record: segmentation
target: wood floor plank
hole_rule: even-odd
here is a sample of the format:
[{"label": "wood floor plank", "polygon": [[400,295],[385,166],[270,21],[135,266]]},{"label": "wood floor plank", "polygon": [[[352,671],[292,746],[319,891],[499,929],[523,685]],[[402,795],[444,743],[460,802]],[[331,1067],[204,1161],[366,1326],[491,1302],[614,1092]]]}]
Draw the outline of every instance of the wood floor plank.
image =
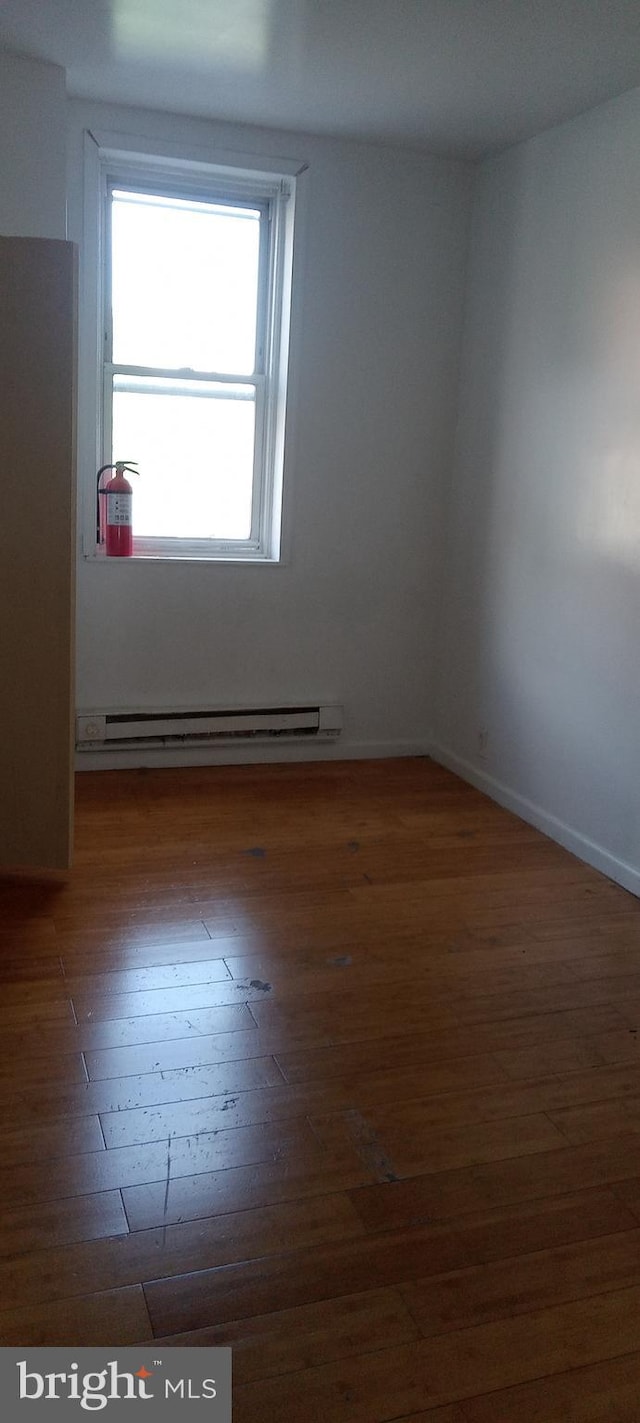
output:
[{"label": "wood floor plank", "polygon": [[129,1228],[120,1191],[110,1191],[97,1194],[0,1210],[0,1256],[19,1255],[49,1247],[128,1233]]},{"label": "wood floor plank", "polygon": [[0,936],[0,982],[3,986],[10,985],[20,986],[46,983],[59,986],[64,984],[62,965],[59,954],[53,950],[48,957],[36,957],[34,952],[30,955],[21,954],[11,955],[3,947]]},{"label": "wood floor plank", "polygon": [[403,944],[403,953],[391,954],[386,946],[373,949],[368,945],[354,946],[348,955],[333,955],[333,961],[328,964],[326,954],[301,950],[300,955],[292,953],[266,953],[245,957],[228,956],[225,961],[235,982],[249,982],[255,978],[269,983],[271,991],[278,997],[303,997],[337,989],[336,976],[342,977],[348,990],[369,988],[372,983],[404,983],[411,979],[419,988],[428,983],[431,1000],[454,990],[463,996],[488,997],[504,993],[512,989],[545,987],[576,982],[577,974],[573,966],[565,962],[524,963],[520,960],[504,965],[494,964],[490,979],[478,964],[469,965],[468,955],[451,955],[445,951],[425,953],[424,943],[408,941]]},{"label": "wood floor plank", "polygon": [[613,1189],[616,1196],[635,1217],[640,1224],[640,1177],[636,1176],[629,1179],[618,1182],[614,1184]]},{"label": "wood floor plank", "polygon": [[[89,1077],[94,1080],[194,1068],[274,1055],[275,1051],[282,1046],[282,1035],[261,1032],[253,1025],[249,1029],[220,1033],[194,1033],[190,1036],[146,1043],[126,1045],[84,1052]],[[303,1021],[298,1028],[299,1037],[304,1041],[306,1029]]]},{"label": "wood floor plank", "polygon": [[588,1189],[632,1179],[640,1173],[640,1136],[634,1134],[614,1141],[589,1143],[585,1146],[539,1153],[521,1158],[481,1164],[365,1188],[353,1194],[353,1202],[370,1230],[398,1229],[415,1220],[451,1220],[485,1208],[496,1208],[569,1192],[579,1186]]},{"label": "wood floor plank", "polygon": [[[184,919],[181,914],[166,921],[162,913],[151,919],[125,913],[110,917],[101,905],[95,917],[88,918],[85,911],[81,910],[69,920],[59,919],[55,924],[57,950],[66,962],[66,955],[75,950],[90,960],[94,951],[111,950],[116,946],[143,948],[148,945],[202,942],[208,945],[209,957],[211,940],[215,937],[215,925],[209,930],[198,915]],[[225,924],[225,937],[234,934],[235,926],[228,918]],[[99,869],[98,865],[91,867],[90,876],[94,886]]]},{"label": "wood floor plank", "polygon": [[237,1061],[246,1061],[252,1056],[261,1059],[272,1054],[271,1040],[254,1029],[224,1034],[205,1034],[162,1042],[86,1051],[84,1056],[90,1081],[99,1081],[151,1075],[159,1072],[189,1071]]},{"label": "wood floor plank", "polygon": [[408,1035],[399,1039],[376,1039],[330,1048],[314,1049],[276,1055],[276,1060],[285,1079],[293,1085],[322,1084],[330,1083],[334,1078],[370,1080],[385,1072],[400,1080],[410,1074],[419,1080],[424,1096],[453,1091],[474,1085],[506,1084],[506,1074],[497,1061],[497,1054],[479,1053],[437,1061],[430,1060],[428,1039]]},{"label": "wood floor plank", "polygon": [[[107,1147],[164,1138],[169,1134],[180,1134],[311,1116],[316,1113],[384,1103],[397,1104],[418,1096],[426,1109],[424,1076],[420,1069],[381,1070],[358,1077],[334,1078],[328,1083],[298,1084],[272,1084],[237,1094],[211,1095],[157,1107],[102,1114],[101,1121]],[[475,1120],[493,1116],[520,1115],[532,1109],[525,1091],[506,1089],[495,1093],[472,1092],[465,1094],[448,1093],[429,1099],[433,1120]],[[559,1082],[529,1089],[535,1104],[543,1109],[616,1091],[620,1069],[604,1069],[616,1072],[616,1085],[580,1083],[577,1078],[565,1090]],[[640,1087],[640,1071],[636,1082],[634,1069],[622,1069],[636,1088]],[[490,1079],[495,1081],[496,1068],[492,1065],[488,1068]]]},{"label": "wood floor plank", "polygon": [[363,1236],[363,1226],[345,1195],[333,1194],[323,1198],[277,1205],[156,1229],[36,1251],[22,1257],[0,1260],[0,1294],[5,1310],[25,1299],[37,1302],[71,1298],[85,1289],[88,1275],[95,1291],[101,1292],[133,1284],[148,1272],[159,1281],[187,1270],[218,1268],[242,1259],[265,1260],[287,1248],[300,1253],[331,1242],[347,1241]]},{"label": "wood floor plank", "polygon": [[623,949],[613,949],[610,953],[598,955],[579,956],[570,961],[570,967],[575,977],[580,980],[599,978],[609,979],[622,977],[627,978],[631,975],[637,974],[640,970],[640,943],[634,947]]},{"label": "wood floor plank", "polygon": [[58,961],[59,947],[53,921],[45,912],[39,915],[37,907],[37,894],[31,879],[26,890],[24,901],[16,903],[6,892],[6,880],[0,888],[0,906],[3,916],[0,926],[0,960],[9,962],[24,959],[36,963],[38,958],[51,965]]},{"label": "wood floor plank", "polygon": [[86,1024],[79,1024],[77,1031],[77,1040],[83,1051],[94,1051],[114,1046],[124,1046],[169,1041],[180,1038],[246,1030],[254,1027],[254,1021],[246,1005],[242,1002],[218,1007],[195,1008],[129,1018],[121,1018]]},{"label": "wood floor plank", "polygon": [[[326,992],[311,1000],[305,1010],[305,1024],[320,1037],[331,1034],[335,1040],[349,1041],[358,1036],[363,1037],[375,1035],[376,1015],[379,1011],[376,992],[372,990],[360,993],[344,991],[338,995]],[[427,988],[421,993],[404,984],[385,984],[386,1009],[390,1035],[395,1032],[436,1030],[442,1024],[456,1026],[453,1007],[454,995],[450,990],[435,1003]],[[252,1004],[253,1015],[260,1029],[289,1033],[301,1016],[296,1001],[263,999]]]},{"label": "wood floor plank", "polygon": [[344,1297],[307,1306],[298,1310],[275,1312],[190,1334],[172,1336],[154,1341],[157,1345],[215,1347],[233,1346],[233,1383],[289,1374],[316,1364],[370,1352],[418,1338],[418,1331],[398,1292],[393,1290],[373,1290],[366,1293]]},{"label": "wood floor plank", "polygon": [[17,1094],[12,1083],[3,1094],[3,1084],[0,1078],[0,1101],[3,1105],[5,1118],[21,1113],[23,1120],[36,1121],[44,1117],[87,1115],[98,1113],[124,1113],[134,1109],[166,1103],[186,1102],[193,1098],[212,1097],[271,1086],[282,1086],[283,1078],[273,1057],[251,1057],[202,1067],[158,1071],[140,1075],[73,1083],[41,1083],[25,1087]]},{"label": "wood floor plank", "polygon": [[[329,1026],[323,1035],[302,1016],[287,1034],[280,1030],[237,1030],[225,1033],[199,1033],[180,1038],[149,1042],[85,1050],[87,1068],[91,1079],[132,1075],[206,1065],[249,1057],[275,1055],[285,1077],[292,1081],[310,1080],[352,1071],[367,1071],[380,1064],[380,1057],[394,1067],[441,1062],[468,1056],[486,1056],[493,1046],[519,1049],[538,1042],[542,1046],[555,1034],[562,1039],[564,1031],[571,1038],[584,1031],[622,1026],[620,1016],[614,1008],[597,1008],[566,1014],[553,1015],[497,1026],[496,1031],[481,1028],[469,1031],[413,1034],[379,1038],[354,1026],[346,1031],[352,1037],[333,1044]],[[544,1068],[542,1050],[539,1064]]]},{"label": "wood floor plank", "polygon": [[307,1423],[310,1418],[323,1418],[328,1423],[381,1423],[406,1414],[540,1378],[541,1373],[552,1375],[634,1351],[640,1346],[640,1291],[629,1289],[451,1335],[385,1350],[343,1363],[323,1365],[274,1380],[239,1385],[234,1394],[235,1423],[248,1423],[258,1416],[262,1423],[275,1423],[285,1417],[289,1423]]},{"label": "wood floor plank", "polygon": [[386,1017],[382,1033],[361,1036],[354,1031],[350,1040],[327,1043],[296,1043],[297,1029],[293,1029],[290,1035],[293,1044],[290,1049],[281,1038],[279,1049],[277,1033],[270,1038],[279,1063],[288,1080],[299,1081],[346,1071],[369,1070],[373,1054],[381,1052],[392,1067],[420,1062],[436,1063],[481,1053],[541,1048],[540,1059],[544,1062],[543,1051],[545,1043],[565,1042],[587,1034],[630,1033],[617,1009],[609,1005],[599,1005],[593,1008],[573,1010],[487,1025],[415,1033],[410,1028],[395,1035],[389,1032]]},{"label": "wood floor plank", "polygon": [[[365,883],[349,893],[360,911],[369,911],[374,918],[392,906],[395,914],[406,908],[411,919],[416,909],[418,920],[429,925],[452,923],[452,906],[457,911],[453,919],[459,929],[469,920],[488,924],[496,922],[517,922],[526,918],[534,937],[565,937],[595,930],[604,933],[615,924],[631,928],[631,920],[620,909],[621,902],[633,906],[629,898],[616,902],[611,887],[585,877],[585,866],[573,865],[566,859],[543,869],[534,865],[526,855],[519,869],[502,866],[502,856],[494,856],[494,868],[479,876],[468,873],[463,864],[457,876],[430,874],[423,860],[414,879]],[[595,883],[599,891],[594,895]]]},{"label": "wood floor plank", "polygon": [[66,978],[77,984],[95,978],[101,980],[112,974],[137,974],[146,969],[179,969],[224,959],[226,953],[236,953],[237,947],[249,941],[231,935],[212,939],[202,928],[202,938],[192,938],[175,941],[164,939],[140,940],[126,937],[114,940],[107,935],[97,947],[80,936],[77,944],[61,937],[57,941]]},{"label": "wood floor plank", "polygon": [[612,1064],[640,1061],[640,1020],[637,1027],[626,1024],[595,1035],[592,1040],[595,1047],[605,1062]]},{"label": "wood floor plank", "polygon": [[[605,1065],[606,1059],[598,1049],[593,1038],[576,1038],[546,1043],[542,1051],[539,1047],[523,1048],[515,1050],[497,1051],[495,1056],[498,1063],[509,1077],[519,1080],[536,1079],[545,1068],[549,1073],[557,1073]],[[640,1063],[640,1052],[637,1059]]]},{"label": "wood floor plank", "polygon": [[627,1135],[632,1132],[640,1131],[640,1096],[627,1095],[624,1099],[590,1103],[584,1106],[568,1107],[551,1113],[552,1119],[568,1141],[576,1146],[610,1136]]},{"label": "wood floor plank", "polygon": [[[81,973],[71,977],[67,972],[64,981],[68,996],[82,999],[126,994],[141,993],[228,981],[230,975],[223,958],[212,957],[185,962],[176,962],[154,965],[146,965],[111,971]],[[93,967],[84,959],[84,967],[88,970]]]},{"label": "wood floor plank", "polygon": [[395,1423],[465,1423],[465,1416],[457,1405],[446,1405],[441,1408],[431,1409],[395,1420]]},{"label": "wood floor plank", "polygon": [[[458,1003],[456,1012],[459,1021],[466,1023],[515,1019],[532,1015],[586,1007],[599,1004],[618,1004],[621,1015],[626,1017],[631,1004],[637,1014],[637,996],[640,989],[640,974],[623,978],[583,980],[570,983],[483,996]],[[636,998],[635,1006],[633,998],[634,993]]]},{"label": "wood floor plank", "polygon": [[25,1009],[30,1020],[36,1011],[41,1009],[38,1020],[45,1021],[60,1020],[65,1021],[70,1017],[69,1004],[70,995],[65,981],[60,971],[50,976],[28,977],[24,974],[21,978],[7,977],[5,967],[0,962],[0,976],[2,1012]]},{"label": "wood floor plank", "polygon": [[355,1143],[366,1158],[378,1150],[389,1165],[381,1179],[395,1179],[405,1176],[437,1173],[474,1163],[483,1163],[498,1159],[510,1159],[553,1148],[562,1149],[567,1140],[543,1113],[483,1123],[466,1123],[459,1127],[433,1127],[429,1121],[424,1122],[418,1105],[412,1110],[413,1104],[406,1104],[401,1120],[386,1115],[380,1130],[376,1127],[377,1113],[348,1112],[312,1120],[312,1127],[324,1145],[332,1148],[339,1147],[346,1142]]},{"label": "wood floor plank", "polygon": [[637,1423],[640,1392],[640,1353],[635,1352],[617,1358],[493,1393],[481,1398],[465,1401],[461,1415],[463,1423],[504,1423],[508,1419],[517,1419],[522,1423],[573,1423]]},{"label": "wood floor plank", "polygon": [[[483,915],[476,915],[473,919],[449,946],[449,951],[478,972],[483,963],[499,966],[523,964],[538,965],[566,963],[576,976],[576,964],[584,965],[590,957],[601,958],[607,955],[608,945],[603,934],[590,932],[562,939],[542,939],[533,937],[531,926],[525,918],[517,923],[492,924],[486,928],[482,923]],[[618,946],[615,941],[609,948],[611,955],[616,953]],[[496,911],[492,917],[504,916],[505,911]]]},{"label": "wood floor plank", "polygon": [[222,981],[209,981],[184,986],[121,994],[113,993],[86,996],[82,994],[73,996],[73,1005],[78,1023],[97,1023],[117,1019],[126,1019],[182,1013],[193,1009],[199,1012],[204,1009],[257,1001],[270,991],[270,986],[259,981],[233,980],[229,978]]},{"label": "wood floor plank", "polygon": [[612,1290],[640,1284],[640,1232],[624,1230],[624,1222],[630,1216],[622,1214],[620,1218],[620,1233],[571,1243],[532,1254],[516,1254],[507,1261],[493,1262],[442,1276],[435,1280],[412,1282],[403,1286],[401,1292],[424,1337],[461,1329],[591,1295],[600,1295]]},{"label": "wood floor plank", "polygon": [[607,914],[597,909],[595,913],[586,911],[583,918],[573,915],[571,906],[567,905],[558,907],[555,913],[539,921],[533,930],[534,936],[543,939],[566,939],[569,925],[573,934],[583,933],[605,938],[612,944],[617,941],[620,946],[633,947],[637,942],[638,930],[637,909],[630,900],[630,912],[626,913],[619,908]]},{"label": "wood floor plank", "polygon": [[69,1053],[90,1052],[112,1048],[162,1043],[176,1039],[235,1032],[250,1029],[255,1031],[255,1021],[245,1003],[222,1006],[78,1024],[70,1020],[69,1024],[49,1023],[19,1027],[14,1024],[4,1033],[0,1047],[5,1058],[15,1061],[16,1054],[32,1052],[55,1057]]},{"label": "wood floor plank", "polygon": [[[422,1069],[385,1069],[359,1077],[333,1078],[327,1083],[297,1084],[274,1084],[238,1092],[210,1093],[177,1101],[168,1096],[163,1105],[124,1109],[120,1102],[115,1109],[100,1116],[107,1148],[211,1130],[309,1116],[315,1123],[317,1114],[358,1110],[378,1135],[383,1137],[389,1124],[411,1131],[446,1125],[454,1126],[557,1111],[572,1104],[627,1097],[640,1091],[640,1066],[619,1068],[603,1068],[509,1086],[491,1086],[463,1092],[445,1092],[426,1095]],[[318,1132],[323,1136],[323,1123]]]},{"label": "wood floor plank", "polygon": [[[105,1145],[98,1117],[89,1115],[67,1121],[63,1116],[50,1121],[0,1129],[0,1160],[5,1168],[28,1162],[42,1163],[80,1153],[103,1153]],[[24,1120],[24,1112],[19,1110],[18,1119]]]},{"label": "wood floor plank", "polygon": [[57,1158],[43,1162],[35,1161],[0,1167],[0,1199],[7,1203],[41,1202],[117,1189],[153,1181],[170,1179],[273,1159],[276,1154],[293,1153],[310,1140],[310,1132],[299,1122],[223,1131],[195,1137],[182,1137],[170,1142],[158,1142]]},{"label": "wood floor plank", "polygon": [[376,1180],[373,1168],[361,1160],[354,1151],[328,1152],[319,1150],[317,1141],[310,1138],[308,1144],[298,1138],[294,1152],[280,1153],[267,1160],[242,1166],[170,1179],[168,1191],[163,1180],[124,1188],[122,1193],[131,1230],[145,1229],[162,1224],[189,1220],[319,1195],[348,1191]]},{"label": "wood floor plank", "polygon": [[23,1086],[36,1087],[40,1084],[49,1084],[54,1082],[60,1085],[85,1084],[88,1079],[82,1055],[79,1050],[61,1055],[34,1051],[24,1056],[17,1047],[8,1051],[0,1040],[0,1092],[15,1095],[17,1087],[21,1090]]},{"label": "wood floor plank", "polygon": [[[527,1254],[557,1242],[588,1238],[620,1229],[625,1240],[625,1225],[636,1225],[614,1197],[588,1193],[572,1197],[570,1210],[563,1200],[540,1201],[529,1209],[519,1207],[483,1213],[443,1225],[418,1222],[405,1231],[388,1231],[341,1243],[340,1249],[319,1247],[301,1257],[295,1250],[270,1258],[148,1283],[144,1288],[155,1331],[161,1334],[182,1332],[277,1310],[293,1309],[342,1295],[348,1289],[358,1292],[368,1289],[373,1278],[380,1287],[395,1287],[424,1277],[440,1275],[476,1263],[511,1257],[517,1245]],[[630,1238],[640,1233],[631,1228]]]},{"label": "wood floor plank", "polygon": [[58,1026],[64,1033],[66,1026],[72,1028],[75,1022],[73,1010],[68,995],[60,995],[56,981],[55,996],[40,998],[30,1001],[21,991],[17,994],[0,995],[0,1029],[9,1035],[22,1028],[27,1033],[31,1030],[35,1042],[44,1027],[54,1031]]},{"label": "wood floor plank", "polygon": [[150,1340],[152,1336],[143,1291],[139,1284],[126,1288],[40,1304],[35,1303],[0,1312],[0,1347],[93,1347],[115,1346]]}]

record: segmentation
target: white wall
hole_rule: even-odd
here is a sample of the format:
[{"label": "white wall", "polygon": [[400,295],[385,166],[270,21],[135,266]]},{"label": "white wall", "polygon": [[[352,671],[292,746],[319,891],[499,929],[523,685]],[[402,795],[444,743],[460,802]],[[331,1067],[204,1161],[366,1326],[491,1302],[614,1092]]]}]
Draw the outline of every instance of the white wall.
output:
[{"label": "white wall", "polygon": [[436,735],[441,758],[639,892],[640,888],[640,91],[635,92],[487,162],[479,174],[475,208],[455,476],[451,492],[449,545],[441,618],[441,679]]},{"label": "white wall", "polygon": [[0,233],[5,236],[23,236],[40,238],[65,238],[66,202],[66,91],[64,70],[54,65],[35,61],[0,50]]},{"label": "white wall", "polygon": [[88,708],[262,704],[324,699],[345,704],[346,730],[339,754],[425,748],[432,718],[434,613],[440,571],[442,498],[452,450],[471,171],[465,166],[408,152],[70,102],[70,108],[71,236],[81,241],[81,134],[86,126],[147,134],[225,150],[293,157],[309,164],[304,220],[296,255],[291,388],[292,425],[285,471],[291,494],[291,546],[286,566],[222,566],[80,561],[78,613],[78,705]]}]

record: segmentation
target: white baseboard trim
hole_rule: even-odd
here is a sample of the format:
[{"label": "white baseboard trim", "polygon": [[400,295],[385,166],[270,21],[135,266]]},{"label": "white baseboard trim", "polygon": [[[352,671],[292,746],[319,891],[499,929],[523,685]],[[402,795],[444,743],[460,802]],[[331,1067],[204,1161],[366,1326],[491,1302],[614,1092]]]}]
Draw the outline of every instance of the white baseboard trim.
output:
[{"label": "white baseboard trim", "polygon": [[427,756],[431,755],[431,745],[428,741],[350,742],[342,739],[338,742],[290,744],[259,744],[193,748],[165,748],[103,751],[80,751],[76,753],[75,764],[77,771],[252,764],[272,764]]},{"label": "white baseboard trim", "polygon": [[436,744],[430,747],[430,754],[434,760],[477,788],[489,797],[544,833],[582,860],[640,898],[640,870],[628,862],[620,859],[606,849],[487,773],[443,746]]}]

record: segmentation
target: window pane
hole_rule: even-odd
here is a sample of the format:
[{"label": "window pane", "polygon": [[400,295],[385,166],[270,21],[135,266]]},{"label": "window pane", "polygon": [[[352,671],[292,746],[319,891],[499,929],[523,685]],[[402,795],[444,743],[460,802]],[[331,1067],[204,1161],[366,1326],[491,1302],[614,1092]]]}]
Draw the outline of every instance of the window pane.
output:
[{"label": "window pane", "polygon": [[252,374],[255,366],[256,324],[260,234],[260,213],[256,210],[117,190],[112,195],[112,301],[113,363],[230,374]]},{"label": "window pane", "polygon": [[255,425],[255,387],[198,382],[122,377],[114,377],[113,414],[113,459],[137,460],[141,477],[133,477],[133,536],[232,539],[250,538]]}]

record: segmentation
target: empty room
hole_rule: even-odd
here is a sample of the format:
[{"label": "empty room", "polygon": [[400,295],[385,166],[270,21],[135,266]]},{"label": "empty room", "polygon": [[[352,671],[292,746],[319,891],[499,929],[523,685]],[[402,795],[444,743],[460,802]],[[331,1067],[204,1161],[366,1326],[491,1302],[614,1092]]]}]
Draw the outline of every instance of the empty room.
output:
[{"label": "empty room", "polygon": [[236,1423],[639,1423],[640,1387],[640,6],[615,0],[4,0],[0,8],[0,423],[4,460],[0,554],[0,1364],[6,1399],[98,1411],[137,1399]]}]

